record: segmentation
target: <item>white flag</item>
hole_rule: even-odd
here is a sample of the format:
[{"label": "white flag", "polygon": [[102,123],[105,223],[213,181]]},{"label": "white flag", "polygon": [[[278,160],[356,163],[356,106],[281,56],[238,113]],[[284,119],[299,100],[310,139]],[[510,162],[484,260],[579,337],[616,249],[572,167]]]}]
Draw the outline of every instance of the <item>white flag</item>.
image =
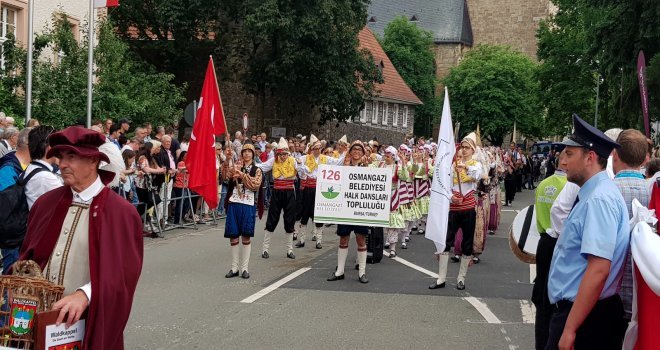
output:
[{"label": "white flag", "polygon": [[434,166],[434,170],[431,189],[430,204],[425,237],[433,241],[436,247],[436,251],[440,253],[444,251],[446,244],[449,210],[450,202],[452,194],[452,178],[451,174],[454,155],[456,151],[455,144],[448,93],[446,86],[445,89],[445,95],[438,141],[438,146]]}]

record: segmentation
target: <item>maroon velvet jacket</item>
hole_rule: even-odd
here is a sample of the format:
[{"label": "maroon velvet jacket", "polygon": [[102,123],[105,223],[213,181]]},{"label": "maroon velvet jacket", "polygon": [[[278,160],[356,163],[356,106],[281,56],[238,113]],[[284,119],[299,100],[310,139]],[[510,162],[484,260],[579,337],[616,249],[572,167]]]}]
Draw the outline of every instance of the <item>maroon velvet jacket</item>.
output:
[{"label": "maroon velvet jacket", "polygon": [[[91,303],[88,307],[88,315],[83,349],[101,350],[106,349],[123,349],[123,332],[129,318],[134,294],[142,268],[143,252],[142,223],[136,209],[124,199],[106,187],[94,198],[90,208],[89,238],[90,272],[92,291]],[[72,202],[72,192],[69,186],[63,186],[41,196],[34,204],[29,215],[27,233],[21,249],[19,260],[34,260],[43,269],[47,263],[57,242],[67,212]]]}]

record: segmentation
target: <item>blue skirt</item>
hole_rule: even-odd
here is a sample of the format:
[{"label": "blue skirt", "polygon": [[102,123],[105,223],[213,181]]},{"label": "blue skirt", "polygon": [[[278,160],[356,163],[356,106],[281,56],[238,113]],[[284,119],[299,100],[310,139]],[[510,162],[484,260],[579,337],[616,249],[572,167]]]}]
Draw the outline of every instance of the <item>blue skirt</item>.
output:
[{"label": "blue skirt", "polygon": [[254,237],[256,206],[234,203],[229,203],[226,215],[225,231],[224,236],[226,238],[235,238],[240,236],[245,237]]}]

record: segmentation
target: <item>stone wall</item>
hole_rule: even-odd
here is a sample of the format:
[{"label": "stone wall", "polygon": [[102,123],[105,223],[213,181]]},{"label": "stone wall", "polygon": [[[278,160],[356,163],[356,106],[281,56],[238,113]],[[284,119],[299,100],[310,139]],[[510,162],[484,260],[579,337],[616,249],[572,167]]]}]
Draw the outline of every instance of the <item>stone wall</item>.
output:
[{"label": "stone wall", "polygon": [[[451,68],[457,66],[465,53],[469,48],[462,44],[449,43],[447,44],[438,44],[434,46],[436,69],[436,77],[440,80],[447,76]],[[436,87],[436,95],[443,95],[444,85],[438,84]]]},{"label": "stone wall", "polygon": [[485,44],[492,44],[507,45],[518,51],[522,52],[536,61],[537,41],[535,36],[540,21],[548,17],[553,9],[549,0],[467,0],[472,25],[474,45]]}]

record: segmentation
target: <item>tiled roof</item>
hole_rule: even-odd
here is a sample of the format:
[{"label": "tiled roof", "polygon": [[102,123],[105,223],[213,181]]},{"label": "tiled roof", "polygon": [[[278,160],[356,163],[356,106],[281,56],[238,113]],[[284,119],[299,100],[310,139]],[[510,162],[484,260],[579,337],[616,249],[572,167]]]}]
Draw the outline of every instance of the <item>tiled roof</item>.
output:
[{"label": "tiled roof", "polygon": [[359,32],[359,45],[360,49],[366,49],[370,51],[374,58],[375,63],[378,65],[382,63],[382,73],[384,84],[376,84],[375,88],[377,96],[394,100],[410,104],[419,105],[423,103],[420,100],[405,82],[396,69],[380,45],[373,33],[366,27]]},{"label": "tiled roof", "polygon": [[418,26],[423,29],[432,32],[435,43],[462,43],[472,46],[473,42],[472,28],[466,0],[372,0],[368,10],[367,25],[376,33],[382,36],[387,25],[396,17],[403,16],[410,20],[415,20]]}]

